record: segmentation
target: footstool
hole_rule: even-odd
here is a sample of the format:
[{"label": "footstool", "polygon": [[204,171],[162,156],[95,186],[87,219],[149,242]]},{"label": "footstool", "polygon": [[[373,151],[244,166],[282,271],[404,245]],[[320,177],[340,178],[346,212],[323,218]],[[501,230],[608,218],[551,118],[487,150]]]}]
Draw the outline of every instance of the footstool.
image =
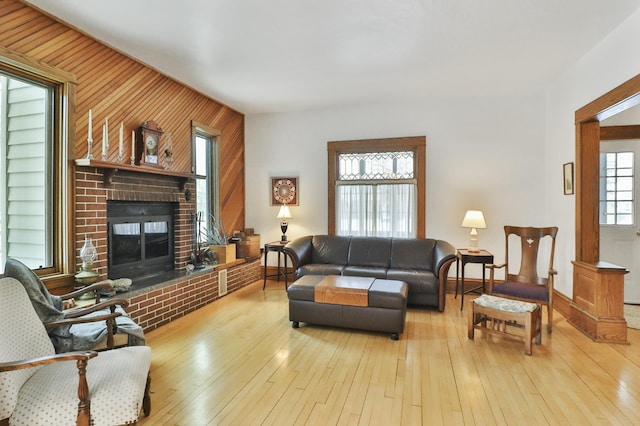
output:
[{"label": "footstool", "polygon": [[301,277],[288,287],[287,292],[289,303],[289,317],[293,328],[298,328],[300,322],[322,325],[391,333],[391,338],[396,341],[404,329],[408,290],[408,284],[404,281],[380,279],[366,277],[306,275]]},{"label": "footstool", "polygon": [[[513,300],[484,294],[469,302],[468,333],[468,339],[474,339],[475,328],[486,332],[525,340],[525,355],[532,355],[532,342],[534,338],[537,345],[541,344],[541,309],[538,304]],[[524,328],[524,335],[511,332],[507,327]]]}]

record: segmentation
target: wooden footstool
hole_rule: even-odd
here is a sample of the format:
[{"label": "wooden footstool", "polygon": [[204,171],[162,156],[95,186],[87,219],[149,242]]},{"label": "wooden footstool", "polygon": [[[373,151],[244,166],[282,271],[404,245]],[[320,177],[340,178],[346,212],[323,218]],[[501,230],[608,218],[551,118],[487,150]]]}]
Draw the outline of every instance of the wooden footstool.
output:
[{"label": "wooden footstool", "polygon": [[[525,355],[532,355],[532,342],[534,338],[537,345],[541,344],[541,308],[538,304],[507,299],[484,294],[469,302],[468,333],[468,339],[474,339],[475,328],[486,332],[525,340]],[[515,333],[506,327],[524,329],[524,335],[520,333]]]}]

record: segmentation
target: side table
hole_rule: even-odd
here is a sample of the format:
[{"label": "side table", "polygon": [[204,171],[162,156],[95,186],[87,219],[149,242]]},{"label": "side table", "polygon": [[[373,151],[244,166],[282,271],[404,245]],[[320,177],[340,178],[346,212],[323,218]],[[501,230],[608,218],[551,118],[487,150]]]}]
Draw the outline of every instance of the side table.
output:
[{"label": "side table", "polygon": [[[280,277],[284,275],[285,283],[285,290],[288,286],[288,273],[287,258],[288,256],[284,250],[284,247],[288,241],[283,242],[279,241],[275,241],[264,244],[264,272],[263,291],[266,286],[266,282],[267,278],[272,277],[277,277],[277,281],[279,282]],[[278,260],[277,273],[268,275],[267,270],[268,263],[267,262],[269,252],[278,252]],[[281,256],[285,257],[284,258],[284,267],[281,271]]]},{"label": "side table", "polygon": [[[461,263],[461,276],[460,280],[461,286],[461,311],[464,306],[464,294],[472,292],[476,292],[481,288],[484,293],[485,289],[485,265],[494,263],[494,256],[486,250],[481,250],[473,252],[468,249],[464,249],[457,249],[456,272],[456,283],[455,298],[457,298],[458,292],[459,275],[460,265]],[[482,285],[466,290],[465,289],[465,266],[469,263],[482,264]]]}]

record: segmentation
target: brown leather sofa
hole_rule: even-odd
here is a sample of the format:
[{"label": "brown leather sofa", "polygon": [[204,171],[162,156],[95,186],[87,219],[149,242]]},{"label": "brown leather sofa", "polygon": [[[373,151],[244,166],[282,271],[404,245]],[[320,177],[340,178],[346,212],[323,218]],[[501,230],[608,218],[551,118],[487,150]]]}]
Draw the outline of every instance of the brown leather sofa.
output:
[{"label": "brown leather sofa", "polygon": [[290,242],[283,249],[294,261],[296,276],[299,278],[306,275],[344,275],[370,277],[392,280],[403,281],[408,284],[408,305],[437,307],[442,312],[445,307],[445,298],[446,284],[449,268],[456,259],[456,249],[446,241],[433,239],[409,238],[354,237],[327,235],[315,235],[298,238]]}]

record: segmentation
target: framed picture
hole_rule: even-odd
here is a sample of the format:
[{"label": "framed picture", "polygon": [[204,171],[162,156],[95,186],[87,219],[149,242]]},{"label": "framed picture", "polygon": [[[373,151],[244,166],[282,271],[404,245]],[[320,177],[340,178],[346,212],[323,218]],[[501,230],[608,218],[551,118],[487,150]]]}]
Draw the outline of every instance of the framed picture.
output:
[{"label": "framed picture", "polygon": [[569,195],[574,194],[574,162],[570,162],[563,164],[563,171],[564,193],[565,195]]},{"label": "framed picture", "polygon": [[290,205],[299,205],[299,200],[298,177],[270,177],[270,198],[272,206],[285,204]]}]

